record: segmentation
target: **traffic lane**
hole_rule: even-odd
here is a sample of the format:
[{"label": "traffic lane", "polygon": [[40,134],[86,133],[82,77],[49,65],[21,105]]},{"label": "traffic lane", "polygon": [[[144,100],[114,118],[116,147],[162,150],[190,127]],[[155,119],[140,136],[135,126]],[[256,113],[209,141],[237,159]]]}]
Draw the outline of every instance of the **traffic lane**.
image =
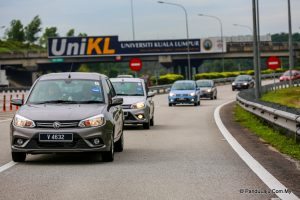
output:
[{"label": "traffic lane", "polygon": [[0,156],[0,167],[5,164],[11,161],[10,144],[10,133],[9,135],[10,127],[10,121],[12,120],[0,120]]},{"label": "traffic lane", "polygon": [[156,105],[155,126],[148,130],[138,129],[125,131],[125,149],[123,153],[117,153],[113,163],[96,162],[101,158],[96,155],[90,155],[91,160],[84,155],[49,155],[29,156],[26,163],[19,164],[0,174],[0,182],[5,183],[0,185],[0,193],[3,199],[129,199],[270,199],[270,195],[240,194],[240,189],[268,189],[234,152],[219,132],[213,119],[213,110],[217,105],[230,99],[234,99],[235,93],[225,86],[220,86],[225,91],[230,91],[226,94],[219,93],[219,99],[215,101],[203,100],[200,107],[186,106],[167,107],[167,95],[157,95],[155,99]]}]

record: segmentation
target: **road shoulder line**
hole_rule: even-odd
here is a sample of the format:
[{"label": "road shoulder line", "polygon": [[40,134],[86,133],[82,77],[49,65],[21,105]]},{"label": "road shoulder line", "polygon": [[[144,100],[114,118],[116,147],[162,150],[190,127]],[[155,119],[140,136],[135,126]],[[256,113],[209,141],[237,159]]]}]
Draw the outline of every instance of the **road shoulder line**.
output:
[{"label": "road shoulder line", "polygon": [[[221,119],[220,115],[220,111],[222,107],[235,101],[231,101],[226,103],[225,103],[217,107],[214,112],[214,118],[217,125],[220,131],[224,137],[233,149],[239,156],[249,167],[271,190],[275,189],[284,191],[288,189],[281,183],[271,174],[256,160],[243,148],[231,134],[224,125]],[[284,200],[294,200],[299,199],[295,194],[291,193],[290,194],[286,193],[276,193],[276,195],[280,198]]]},{"label": "road shoulder line", "polygon": [[18,163],[12,161],[0,167],[0,173],[1,173],[10,168],[17,164]]}]

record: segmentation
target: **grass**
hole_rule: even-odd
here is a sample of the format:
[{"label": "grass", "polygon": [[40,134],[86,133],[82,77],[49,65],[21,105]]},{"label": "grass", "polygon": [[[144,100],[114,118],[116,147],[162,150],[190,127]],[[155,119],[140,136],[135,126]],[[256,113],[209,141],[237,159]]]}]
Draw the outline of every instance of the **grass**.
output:
[{"label": "grass", "polygon": [[235,121],[239,122],[243,127],[247,128],[251,132],[257,135],[261,138],[266,142],[275,148],[282,153],[290,156],[298,160],[300,160],[300,144],[297,144],[295,140],[284,135],[279,132],[280,131],[275,130],[269,126],[257,117],[254,115],[245,110],[238,105],[234,107],[234,115]]},{"label": "grass", "polygon": [[300,108],[300,87],[295,87],[291,88],[281,89],[279,90],[270,92],[262,96],[261,100],[265,101],[279,104],[290,107],[296,108]]}]

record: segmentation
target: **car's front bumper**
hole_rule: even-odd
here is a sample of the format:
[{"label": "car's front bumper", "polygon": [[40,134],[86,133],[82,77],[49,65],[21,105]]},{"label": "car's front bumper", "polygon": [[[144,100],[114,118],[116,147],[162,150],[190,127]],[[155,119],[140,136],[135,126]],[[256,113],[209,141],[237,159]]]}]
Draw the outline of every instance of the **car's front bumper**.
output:
[{"label": "car's front bumper", "polygon": [[[145,108],[139,109],[124,109],[123,107],[124,117],[125,117],[124,124],[141,124],[148,123],[150,121],[150,117],[149,108],[148,110],[146,106]],[[142,118],[139,118],[139,116],[142,116]]]},{"label": "car's front bumper", "polygon": [[[74,152],[88,152],[105,151],[109,151],[110,149],[112,137],[113,132],[111,126],[105,125],[101,127],[91,128],[78,128],[62,129],[40,128],[21,128],[12,126],[11,131],[11,146],[12,152],[22,152],[31,154],[46,153]],[[39,133],[49,133],[56,134],[73,133],[73,140],[70,142],[41,142],[39,139]],[[17,145],[15,141],[20,138],[26,141],[21,145]],[[100,139],[99,145],[94,145],[92,140],[96,138]]]},{"label": "car's front bumper", "polygon": [[209,91],[202,91],[200,97],[203,98],[211,98],[213,95],[213,91],[207,92]]},{"label": "car's front bumper", "polygon": [[197,96],[179,96],[181,97],[175,96],[170,96],[168,97],[169,103],[170,105],[170,103],[173,104],[193,104],[197,102]]},{"label": "car's front bumper", "polygon": [[248,89],[249,88],[249,84],[246,85],[242,84],[240,85],[232,85],[232,89]]}]

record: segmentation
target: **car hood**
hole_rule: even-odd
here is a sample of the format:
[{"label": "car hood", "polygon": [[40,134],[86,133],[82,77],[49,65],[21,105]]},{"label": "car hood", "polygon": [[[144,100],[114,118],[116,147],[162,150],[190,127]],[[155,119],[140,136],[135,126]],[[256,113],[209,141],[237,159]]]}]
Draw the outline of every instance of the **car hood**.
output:
[{"label": "car hood", "polygon": [[25,104],[18,110],[17,114],[32,120],[50,121],[54,121],[56,120],[60,121],[67,120],[73,120],[75,121],[84,119],[103,113],[106,106],[107,105],[101,104],[71,104],[65,105],[67,104],[49,104],[33,105],[29,105]]},{"label": "car hood", "polygon": [[249,81],[243,80],[245,81],[234,81],[234,83],[247,83],[251,81]]},{"label": "car hood", "polygon": [[172,93],[179,94],[189,94],[195,92],[195,90],[171,90]]},{"label": "car hood", "polygon": [[123,105],[129,105],[140,102],[145,102],[146,98],[145,96],[119,96],[117,97],[123,98]]},{"label": "car hood", "polygon": [[200,87],[200,90],[206,91],[207,90],[212,89],[212,87]]}]

